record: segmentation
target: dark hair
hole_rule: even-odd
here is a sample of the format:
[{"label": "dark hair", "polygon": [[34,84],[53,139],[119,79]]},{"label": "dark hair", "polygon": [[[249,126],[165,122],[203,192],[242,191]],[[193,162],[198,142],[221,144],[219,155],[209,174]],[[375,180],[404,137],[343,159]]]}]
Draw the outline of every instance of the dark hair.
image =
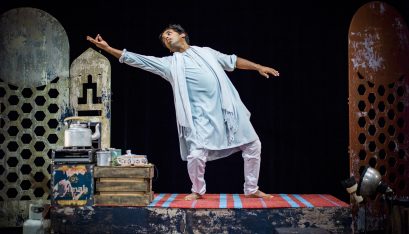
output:
[{"label": "dark hair", "polygon": [[187,44],[190,44],[189,38],[188,34],[181,25],[177,24],[169,24],[159,35],[159,39],[164,46],[166,47],[164,43],[163,42],[163,37],[162,39],[163,32],[164,32],[169,29],[171,29],[180,34],[184,33],[185,35],[185,40]]}]

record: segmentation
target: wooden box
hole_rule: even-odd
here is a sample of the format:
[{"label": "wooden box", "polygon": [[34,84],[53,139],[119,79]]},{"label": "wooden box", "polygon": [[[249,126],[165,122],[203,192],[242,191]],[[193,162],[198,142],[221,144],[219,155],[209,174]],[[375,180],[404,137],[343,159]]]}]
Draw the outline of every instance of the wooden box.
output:
[{"label": "wooden box", "polygon": [[94,202],[96,205],[133,206],[145,206],[151,203],[153,199],[152,183],[152,179],[154,176],[154,164],[142,164],[137,166],[127,167],[110,167],[104,166],[100,167],[96,166],[94,169],[94,173],[96,193],[94,197]]}]

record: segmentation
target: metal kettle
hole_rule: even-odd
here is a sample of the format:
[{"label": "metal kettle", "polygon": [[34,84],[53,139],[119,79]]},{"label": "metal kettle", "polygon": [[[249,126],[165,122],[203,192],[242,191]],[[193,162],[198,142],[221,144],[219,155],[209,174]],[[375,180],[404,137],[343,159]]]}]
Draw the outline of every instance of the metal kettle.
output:
[{"label": "metal kettle", "polygon": [[[90,123],[85,123],[80,121],[86,121],[86,119],[80,117],[75,116],[64,119],[64,123],[67,127],[64,133],[64,147],[92,147],[92,140],[96,140],[100,138],[99,123],[95,126],[95,132],[93,135],[90,127]],[[75,120],[77,122],[68,122]]]}]

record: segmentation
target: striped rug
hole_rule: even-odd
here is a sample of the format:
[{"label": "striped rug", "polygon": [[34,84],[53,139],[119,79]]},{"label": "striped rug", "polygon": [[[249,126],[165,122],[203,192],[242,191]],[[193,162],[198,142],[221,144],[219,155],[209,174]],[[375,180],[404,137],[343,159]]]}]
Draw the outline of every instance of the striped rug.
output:
[{"label": "striped rug", "polygon": [[160,193],[155,195],[154,200],[148,205],[149,207],[180,208],[279,208],[302,207],[348,207],[349,205],[333,196],[328,194],[273,194],[274,197],[270,199],[252,198],[247,198],[242,194],[205,194],[202,199],[191,201],[185,201],[184,198],[187,194],[178,194]]}]

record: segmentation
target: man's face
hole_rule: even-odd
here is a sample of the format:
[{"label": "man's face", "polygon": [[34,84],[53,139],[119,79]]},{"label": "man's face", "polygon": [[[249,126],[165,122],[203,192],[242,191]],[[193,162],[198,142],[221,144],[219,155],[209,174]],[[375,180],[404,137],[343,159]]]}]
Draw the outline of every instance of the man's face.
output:
[{"label": "man's face", "polygon": [[178,48],[182,43],[185,39],[185,35],[184,33],[180,34],[172,29],[166,29],[162,34],[162,40],[165,45],[169,50],[173,52],[177,50],[175,49]]}]

